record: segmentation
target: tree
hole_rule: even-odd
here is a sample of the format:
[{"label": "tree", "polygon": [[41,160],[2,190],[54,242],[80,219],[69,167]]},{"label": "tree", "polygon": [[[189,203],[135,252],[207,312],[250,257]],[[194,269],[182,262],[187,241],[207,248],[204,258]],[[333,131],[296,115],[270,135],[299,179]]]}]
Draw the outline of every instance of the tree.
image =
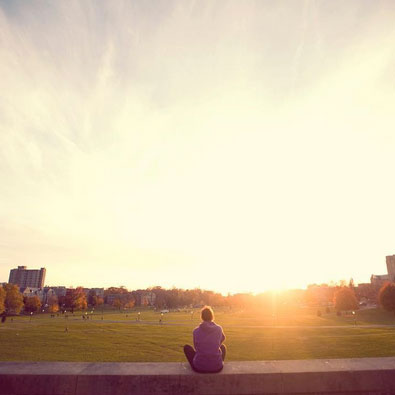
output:
[{"label": "tree", "polygon": [[135,304],[134,298],[133,300],[129,300],[125,305],[126,308],[133,308]]},{"label": "tree", "polygon": [[27,312],[37,312],[40,310],[41,306],[41,302],[37,295],[32,297],[27,297],[24,303],[25,305],[24,310]]},{"label": "tree", "polygon": [[392,311],[395,316],[395,283],[385,283],[379,292],[379,302],[382,307],[386,310],[388,311]]},{"label": "tree", "polygon": [[5,284],[3,287],[6,293],[5,302],[4,300],[5,310],[6,314],[19,314],[23,307],[23,297],[19,290],[18,286],[13,284]]},{"label": "tree", "polygon": [[104,296],[121,294],[127,294],[128,292],[128,290],[123,286],[119,286],[121,287],[110,287],[104,291]]},{"label": "tree", "polygon": [[120,299],[119,298],[115,298],[117,299],[114,299],[112,305],[115,308],[119,308],[117,309],[121,310],[122,304]]},{"label": "tree", "polygon": [[96,305],[99,306],[103,305],[104,301],[104,299],[100,297],[97,297],[96,301]]},{"label": "tree", "polygon": [[5,303],[6,293],[2,286],[1,288],[0,286],[0,314],[4,312],[5,310]]},{"label": "tree", "polygon": [[97,296],[95,290],[90,290],[88,294],[88,304],[94,307],[95,306],[97,305]]},{"label": "tree", "polygon": [[[66,296],[64,295],[59,295],[58,298],[58,303],[59,307],[63,308],[62,309],[63,311],[63,309],[66,305]],[[66,292],[67,294],[67,291]]]},{"label": "tree", "polygon": [[59,309],[58,298],[55,296],[53,296],[49,298],[48,303],[48,309],[50,313],[55,313],[59,311]]},{"label": "tree", "polygon": [[337,311],[341,311],[354,310],[358,308],[358,302],[355,295],[354,291],[347,287],[343,287],[338,289],[335,293],[334,298],[335,308]]},{"label": "tree", "polygon": [[87,305],[86,296],[82,287],[78,287],[75,289],[68,289],[66,292],[65,304],[67,308],[71,308],[72,312],[74,312],[74,309],[86,309]]}]

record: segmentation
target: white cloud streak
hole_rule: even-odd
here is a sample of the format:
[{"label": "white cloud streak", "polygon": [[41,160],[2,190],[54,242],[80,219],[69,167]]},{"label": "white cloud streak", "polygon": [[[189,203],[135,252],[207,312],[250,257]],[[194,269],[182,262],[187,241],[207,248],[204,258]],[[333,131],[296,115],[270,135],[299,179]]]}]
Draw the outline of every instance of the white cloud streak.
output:
[{"label": "white cloud streak", "polygon": [[[392,26],[393,7],[388,2],[376,7],[350,2],[346,5],[334,1],[343,11],[340,20],[326,2],[307,2],[301,14],[300,3],[220,2],[120,2],[104,3],[76,2],[0,3],[0,239],[0,276],[7,280],[8,270],[15,265],[47,266],[49,282],[70,284],[80,269],[80,282],[86,285],[116,285],[122,272],[124,285],[132,287],[151,285],[205,286],[223,291],[267,288],[273,284],[290,286],[351,276],[365,281],[372,270],[380,271],[385,254],[392,253],[394,232],[389,225],[394,217],[391,182],[394,121],[390,104],[394,98],[392,77],[394,30]],[[211,280],[200,274],[208,268],[214,273]],[[224,285],[216,280],[226,273],[229,281]]]}]

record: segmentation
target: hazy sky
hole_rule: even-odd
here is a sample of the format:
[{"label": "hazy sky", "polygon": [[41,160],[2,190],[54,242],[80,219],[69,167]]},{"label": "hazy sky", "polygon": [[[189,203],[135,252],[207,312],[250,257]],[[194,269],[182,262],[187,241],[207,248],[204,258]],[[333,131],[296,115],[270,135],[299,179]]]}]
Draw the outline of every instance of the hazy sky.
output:
[{"label": "hazy sky", "polygon": [[386,274],[385,255],[395,254],[395,1],[386,1],[118,1],[0,1],[0,281],[8,281],[9,270],[18,265],[47,268],[47,285],[124,286],[132,289],[154,285],[188,287],[198,286],[223,292],[253,291],[353,278],[358,282],[368,282],[371,273]]}]

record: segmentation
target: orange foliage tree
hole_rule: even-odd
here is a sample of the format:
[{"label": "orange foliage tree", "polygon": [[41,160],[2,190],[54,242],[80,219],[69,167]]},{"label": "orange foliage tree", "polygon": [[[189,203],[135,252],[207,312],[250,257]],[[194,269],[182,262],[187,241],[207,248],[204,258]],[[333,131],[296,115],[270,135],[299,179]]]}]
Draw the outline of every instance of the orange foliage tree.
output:
[{"label": "orange foliage tree", "polygon": [[122,303],[120,299],[118,298],[117,298],[113,300],[112,305],[114,308],[118,308],[120,310],[122,306]]},{"label": "orange foliage tree", "polygon": [[133,300],[129,300],[125,305],[126,308],[133,308],[135,304],[135,301]]},{"label": "orange foliage tree", "polygon": [[19,292],[19,288],[17,285],[11,284],[5,284],[3,287],[6,293],[5,301],[4,302],[5,308],[5,312],[8,314],[19,314],[23,307],[23,295]]},{"label": "orange foliage tree", "polygon": [[100,297],[97,297],[96,302],[96,306],[100,306],[103,305],[104,301],[104,299]]},{"label": "orange foliage tree", "polygon": [[342,287],[337,290],[334,295],[334,299],[335,309],[338,311],[345,311],[358,309],[358,303],[357,299],[353,290],[348,287]]},{"label": "orange foliage tree", "polygon": [[82,287],[78,287],[74,289],[68,289],[66,292],[65,303],[66,307],[71,308],[72,312],[76,309],[76,310],[85,309],[87,308],[87,302],[85,293]]},{"label": "orange foliage tree", "polygon": [[33,297],[28,297],[25,299],[24,306],[24,310],[27,312],[37,312],[40,310],[41,306],[41,302],[38,296],[31,296]]},{"label": "orange foliage tree", "polygon": [[55,313],[59,311],[59,309],[58,298],[55,296],[53,296],[49,298],[48,303],[48,309],[50,313]]}]

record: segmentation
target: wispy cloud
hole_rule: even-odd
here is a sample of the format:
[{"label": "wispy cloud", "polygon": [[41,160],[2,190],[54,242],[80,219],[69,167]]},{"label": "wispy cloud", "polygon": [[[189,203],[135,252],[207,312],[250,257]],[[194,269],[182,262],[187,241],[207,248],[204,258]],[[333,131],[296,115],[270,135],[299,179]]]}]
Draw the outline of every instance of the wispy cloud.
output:
[{"label": "wispy cloud", "polygon": [[[395,143],[392,134],[394,123],[391,106],[393,101],[392,76],[394,31],[392,24],[394,9],[390,2],[375,6],[356,2],[317,2],[293,3],[162,1],[101,3],[72,1],[49,3],[0,2],[0,222],[0,275],[5,281],[10,267],[22,263],[32,266],[48,266],[48,281],[71,283],[78,268],[84,267],[82,282],[107,285],[118,282],[117,271],[131,278],[127,286],[151,285],[157,280],[165,285],[216,287],[215,278],[226,270],[234,274],[228,289],[237,290],[271,286],[273,276],[261,281],[262,273],[285,262],[299,261],[298,272],[309,273],[308,282],[320,277],[348,276],[361,269],[348,262],[376,262],[392,248],[393,231],[389,225],[395,214],[391,200],[392,152]],[[201,270],[216,268],[211,283],[201,277],[186,280],[198,263]],[[290,266],[289,284],[297,278],[296,269]],[[102,277],[93,278],[88,274],[95,268]],[[378,238],[371,232],[378,228],[383,230]],[[318,255],[326,271],[316,265]],[[367,249],[356,252],[361,243]]]}]

